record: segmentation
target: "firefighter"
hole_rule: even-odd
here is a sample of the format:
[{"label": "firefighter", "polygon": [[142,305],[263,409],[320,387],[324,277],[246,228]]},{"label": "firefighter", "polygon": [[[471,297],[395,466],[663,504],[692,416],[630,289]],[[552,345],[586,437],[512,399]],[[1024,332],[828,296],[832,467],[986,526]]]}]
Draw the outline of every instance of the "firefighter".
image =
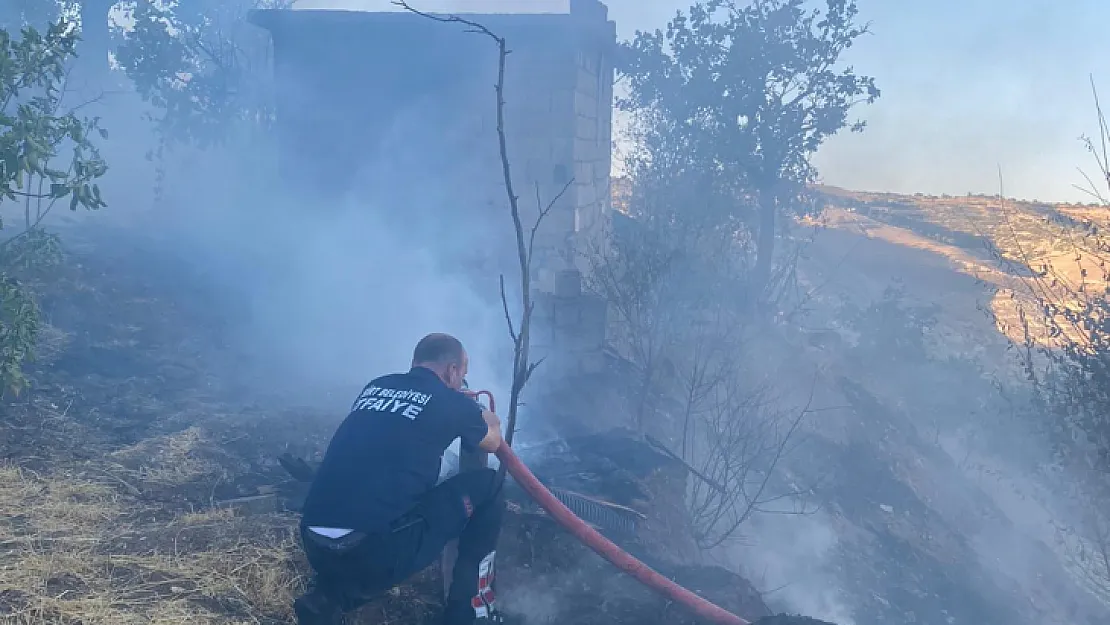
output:
[{"label": "firefighter", "polygon": [[461,391],[468,368],[468,355],[459,340],[446,334],[430,334],[415,346],[410,371],[378,377],[366,385],[353,403],[350,413],[334,434],[304,503],[300,528],[303,549],[315,574],[312,589],[294,602],[299,625],[329,625],[342,623],[342,614],[355,609],[437,561],[448,542],[459,539],[443,623],[449,625],[500,622],[493,596],[493,560],[505,505],[492,468],[464,472],[437,484],[443,452],[457,437],[467,450],[495,451],[502,442],[500,419]]}]

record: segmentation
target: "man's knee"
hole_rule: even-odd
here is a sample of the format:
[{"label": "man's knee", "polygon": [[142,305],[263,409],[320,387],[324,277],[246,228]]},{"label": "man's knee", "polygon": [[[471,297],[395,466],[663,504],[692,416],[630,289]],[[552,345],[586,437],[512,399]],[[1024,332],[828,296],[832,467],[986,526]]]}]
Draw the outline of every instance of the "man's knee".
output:
[{"label": "man's knee", "polygon": [[476,505],[492,500],[500,495],[500,490],[497,478],[497,470],[489,468],[482,468],[464,472],[452,478],[458,490],[474,501]]},{"label": "man's knee", "polygon": [[504,498],[498,483],[496,469],[483,468],[467,472],[458,476],[457,493],[462,497],[468,523],[476,522],[486,525],[499,519],[504,508]]},{"label": "man's knee", "polygon": [[499,511],[504,508],[505,498],[501,482],[498,479],[498,474],[496,470],[487,468],[481,470],[482,476],[480,494],[481,506],[489,508]]}]

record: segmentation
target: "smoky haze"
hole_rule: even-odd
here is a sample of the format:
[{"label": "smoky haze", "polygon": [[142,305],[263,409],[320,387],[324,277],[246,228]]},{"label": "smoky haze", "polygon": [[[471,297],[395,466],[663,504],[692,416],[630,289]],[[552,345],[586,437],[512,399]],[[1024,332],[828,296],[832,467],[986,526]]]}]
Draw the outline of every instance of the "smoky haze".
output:
[{"label": "smoky haze", "polygon": [[[1006,179],[1006,195],[1044,201],[1088,201],[1091,197],[1073,187],[1078,178],[1074,165],[1079,136],[1093,132],[1089,72],[1094,72],[1097,83],[1106,84],[1097,61],[1110,53],[1110,45],[1100,27],[1110,19],[1110,6],[1097,0],[1008,2],[1004,0],[982,0],[972,3],[948,0],[913,6],[882,0],[861,0],[858,4],[873,32],[845,55],[848,62],[882,77],[884,96],[867,111],[868,132],[834,137],[816,158],[825,182],[845,188],[902,193],[953,194],[998,193],[997,170],[1001,167]],[[606,3],[622,37],[630,37],[636,30],[657,28],[689,3],[682,0],[612,0]],[[420,4],[432,10],[562,11],[567,1],[439,0]],[[347,8],[365,10],[393,10],[389,0],[298,0],[296,8]]]},{"label": "smoky haze", "polygon": [[[99,227],[148,250],[144,262],[169,266],[171,279],[201,287],[208,315],[222,320],[220,371],[244,391],[244,400],[270,396],[328,410],[338,419],[361,385],[377,375],[407,368],[415,341],[430,331],[458,335],[471,354],[469,383],[507,399],[512,352],[496,276],[505,274],[514,318],[515,252],[508,208],[488,164],[499,156],[489,120],[460,125],[452,110],[493,111],[493,45],[471,33],[455,38],[452,25],[435,25],[440,35],[421,44],[439,55],[480,59],[483,70],[464,75],[410,74],[411,92],[365,89],[349,97],[323,96],[317,85],[349,80],[350,65],[318,65],[316,74],[264,85],[334,124],[300,149],[289,150],[270,136],[228,136],[213,150],[179,146],[157,159],[142,158],[160,146],[135,93],[116,94],[97,106],[111,134],[104,151],[111,170],[103,185],[110,206],[99,214],[77,216],[95,237]],[[947,587],[947,576],[972,566],[991,586],[962,588],[954,614],[994,614],[976,602],[989,594],[992,608],[1009,600],[998,588],[1025,594],[1045,593],[1041,604],[1070,606],[1075,614],[1106,614],[1066,578],[1052,553],[1057,525],[1075,522],[1074,502],[1039,481],[1038,466],[1050,459],[1044,442],[999,418],[1008,408],[989,376],[902,351],[890,362],[863,357],[783,356],[797,346],[767,341],[754,350],[759,360],[781,360],[773,376],[797,404],[805,404],[809,370],[830,371],[810,432],[842,442],[856,435],[868,443],[845,454],[839,490],[831,489],[819,514],[757,516],[744,529],[745,538],[706,557],[741,571],[765,591],[772,606],[850,625],[868,625],[859,606],[900,591],[880,584],[899,573],[917,582],[915,565],[867,533],[880,525],[906,531],[918,497],[937,509],[936,545],[973,554],[920,582],[924,588]],[[1082,150],[1075,138],[1092,127],[1087,65],[1110,51],[1099,31],[1110,11],[1102,2],[959,3],[954,0],[912,5],[881,0],[859,0],[874,33],[850,51],[849,62],[881,80],[884,97],[866,111],[867,133],[836,136],[816,156],[824,182],[853,189],[954,194],[996,192],[1001,166],[1008,196],[1085,201],[1072,187]],[[968,333],[986,345],[976,356],[991,373],[1004,367],[997,335],[975,308],[972,278],[931,260],[893,255],[883,242],[840,234],[823,237],[801,268],[833,293],[816,320],[851,336],[851,315],[840,303],[878,301],[885,286],[903,278],[921,288],[907,297],[911,304],[926,304],[959,291],[962,318],[943,318],[932,338]],[[689,3],[672,0],[610,0],[606,3],[622,37],[657,26]],[[427,10],[562,12],[567,2],[442,1],[412,4]],[[841,376],[867,380],[876,402],[899,407],[856,419],[835,383]],[[296,8],[398,9],[386,0],[300,0]],[[802,454],[784,462],[792,477],[826,470]],[[522,595],[553,612],[558,600],[539,584]],[[895,485],[897,474],[918,489],[908,495]],[[263,30],[253,26],[260,52],[270,44]],[[539,417],[524,413],[524,434]],[[1050,587],[1039,579],[1046,572],[1061,584]],[[508,134],[528,134],[509,119]],[[371,125],[338,122],[349,115]]]},{"label": "smoky haze", "polygon": [[[95,218],[121,227],[133,241],[154,241],[155,257],[183,272],[181,278],[204,287],[212,316],[223,319],[225,346],[236,364],[229,375],[246,388],[340,411],[367,380],[391,371],[407,369],[416,340],[430,332],[449,332],[461,339],[471,355],[470,384],[507,397],[506,349],[511,356],[511,344],[498,294],[497,267],[505,271],[510,288],[518,279],[508,265],[489,260],[512,249],[509,211],[491,211],[480,171],[481,155],[496,157],[496,136],[486,131],[433,121],[450,119],[442,107],[462,104],[428,95],[407,97],[404,107],[383,106],[390,96],[378,95],[357,102],[321,99],[311,85],[343,80],[349,68],[333,65],[307,79],[289,78],[280,85],[286,99],[311,101],[315,111],[363,109],[374,116],[377,135],[357,145],[341,127],[329,126],[337,135],[321,139],[318,151],[284,152],[272,136],[228,136],[219,147],[201,150],[185,145],[173,146],[153,162],[141,156],[159,147],[145,109],[132,94],[113,95],[100,111],[111,134],[104,150],[113,167],[103,186],[116,200],[109,211],[79,218],[95,229]],[[468,97],[492,112],[492,80],[482,74]],[[444,51],[455,40],[445,36]],[[490,71],[496,56],[490,47]]]}]

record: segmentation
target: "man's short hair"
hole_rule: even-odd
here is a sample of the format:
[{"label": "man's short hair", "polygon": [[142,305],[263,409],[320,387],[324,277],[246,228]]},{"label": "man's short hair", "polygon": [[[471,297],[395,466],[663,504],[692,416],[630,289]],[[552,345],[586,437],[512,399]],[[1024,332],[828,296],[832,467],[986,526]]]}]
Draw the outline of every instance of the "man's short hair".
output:
[{"label": "man's short hair", "polygon": [[440,333],[434,333],[426,336],[419,341],[413,352],[413,364],[429,363],[462,364],[464,349],[460,341],[451,335]]}]

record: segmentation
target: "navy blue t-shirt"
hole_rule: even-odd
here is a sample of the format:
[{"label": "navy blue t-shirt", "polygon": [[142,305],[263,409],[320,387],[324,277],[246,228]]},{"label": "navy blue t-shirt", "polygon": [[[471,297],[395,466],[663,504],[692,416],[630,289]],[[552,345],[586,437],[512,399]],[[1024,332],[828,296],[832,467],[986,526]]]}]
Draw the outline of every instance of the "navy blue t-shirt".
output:
[{"label": "navy blue t-shirt", "polygon": [[446,386],[434,372],[422,367],[415,367],[407,373],[386,375],[370,382],[357,397],[348,416],[334,434],[305,501],[302,522],[306,526],[327,527],[372,532],[381,530],[413,508],[421,496],[435,486],[438,479],[443,452],[458,437],[467,448],[474,448],[487,435],[488,427],[482,417],[482,408],[471,398]]}]

